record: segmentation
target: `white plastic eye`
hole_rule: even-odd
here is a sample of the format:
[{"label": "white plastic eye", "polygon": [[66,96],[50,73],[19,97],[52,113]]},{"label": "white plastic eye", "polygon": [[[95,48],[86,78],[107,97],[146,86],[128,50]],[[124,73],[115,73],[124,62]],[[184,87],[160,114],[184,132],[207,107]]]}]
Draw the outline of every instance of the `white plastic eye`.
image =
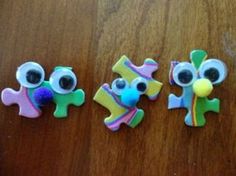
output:
[{"label": "white plastic eye", "polygon": [[77,80],[75,75],[70,69],[64,68],[57,68],[51,75],[49,81],[52,88],[56,93],[61,94],[67,94],[72,92],[75,88],[77,84]]},{"label": "white plastic eye", "polygon": [[148,85],[147,80],[143,79],[145,78],[137,77],[139,78],[134,79],[131,84],[131,87],[134,88],[140,92],[140,94],[144,94],[146,92]]},{"label": "white plastic eye", "polygon": [[117,95],[121,95],[123,90],[126,90],[124,89],[128,88],[129,84],[125,79],[121,78],[119,78],[115,79],[112,83],[112,91]]},{"label": "white plastic eye", "polygon": [[218,84],[220,83],[226,78],[227,74],[227,68],[225,64],[221,61],[217,59],[209,59],[202,64],[199,69],[199,73],[200,77],[209,79],[212,83],[213,84]]},{"label": "white plastic eye", "polygon": [[45,75],[44,69],[37,63],[33,62],[27,62],[18,67],[16,74],[16,78],[17,80],[21,85],[22,86],[28,88],[34,88],[39,86],[44,81]]},{"label": "white plastic eye", "polygon": [[197,78],[197,72],[194,66],[191,64],[187,62],[182,62],[175,66],[175,67],[173,71],[173,78],[176,84],[180,85],[178,86],[186,87],[192,85],[193,83]]}]

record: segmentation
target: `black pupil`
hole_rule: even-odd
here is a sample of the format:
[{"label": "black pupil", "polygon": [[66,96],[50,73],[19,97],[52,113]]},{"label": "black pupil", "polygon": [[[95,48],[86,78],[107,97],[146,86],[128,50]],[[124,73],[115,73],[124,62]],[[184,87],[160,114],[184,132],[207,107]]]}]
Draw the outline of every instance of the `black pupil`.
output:
[{"label": "black pupil", "polygon": [[192,78],[193,80],[193,75],[191,71],[187,70],[185,70],[181,71],[178,75],[178,78],[181,83],[186,84],[190,82],[191,82]]},{"label": "black pupil", "polygon": [[138,91],[143,92],[145,91],[147,87],[145,83],[141,82],[137,84],[137,89]]},{"label": "black pupil", "polygon": [[60,78],[59,83],[60,87],[63,89],[68,90],[72,88],[73,87],[74,81],[72,77],[70,76],[64,76]]},{"label": "black pupil", "polygon": [[40,82],[42,76],[40,72],[36,70],[29,70],[26,74],[26,79],[29,83],[34,84],[36,84]]},{"label": "black pupil", "polygon": [[124,89],[126,85],[126,82],[124,80],[120,79],[119,78],[116,82],[116,87],[119,89]]},{"label": "black pupil", "polygon": [[220,75],[219,76],[219,71],[215,68],[210,68],[204,72],[204,76],[210,80],[212,82],[214,82],[218,80]]}]

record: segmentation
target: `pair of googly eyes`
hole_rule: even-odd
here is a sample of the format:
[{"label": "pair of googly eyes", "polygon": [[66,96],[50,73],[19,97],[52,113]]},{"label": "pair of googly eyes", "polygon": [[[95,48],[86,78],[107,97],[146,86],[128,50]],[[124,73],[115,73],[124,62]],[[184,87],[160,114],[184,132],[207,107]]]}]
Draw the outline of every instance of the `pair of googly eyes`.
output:
[{"label": "pair of googly eyes", "polygon": [[144,94],[147,90],[148,84],[146,80],[140,77],[139,77],[135,79],[131,82],[131,84],[128,83],[128,81],[122,78],[115,79],[112,83],[112,90],[115,94],[120,95],[121,95],[123,91],[129,88],[132,88],[137,90],[140,94],[140,95]]},{"label": "pair of googly eyes", "polygon": [[[45,72],[41,65],[38,64],[34,62],[27,62],[19,67],[16,73],[16,77],[18,81],[23,87],[30,88],[35,88],[41,85],[45,79]],[[75,88],[77,84],[77,80],[75,74],[69,69],[64,68],[61,68],[57,69],[52,73],[50,77],[49,82],[52,88],[56,93],[63,94],[67,94],[73,91]]]},{"label": "pair of googly eyes", "polygon": [[183,62],[176,65],[173,71],[173,78],[176,84],[177,84],[184,87],[192,85],[195,80],[199,77],[201,78],[205,78],[211,81],[213,85],[219,84],[220,83],[224,80],[227,75],[227,69],[224,63],[219,60],[215,59],[210,59],[201,64],[201,65],[197,72],[196,68],[190,63],[186,62]]}]

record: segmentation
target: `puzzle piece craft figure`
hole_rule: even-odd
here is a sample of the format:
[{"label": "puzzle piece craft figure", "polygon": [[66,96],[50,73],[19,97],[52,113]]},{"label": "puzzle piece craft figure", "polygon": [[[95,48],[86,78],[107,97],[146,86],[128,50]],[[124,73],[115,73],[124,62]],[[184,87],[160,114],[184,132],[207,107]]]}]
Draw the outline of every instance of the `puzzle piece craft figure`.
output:
[{"label": "puzzle piece craft figure", "polygon": [[201,127],[205,125],[206,121],[204,115],[205,112],[211,111],[215,112],[219,112],[220,106],[220,100],[216,98],[210,100],[206,97],[211,93],[213,89],[213,85],[217,85],[221,83],[226,78],[227,74],[227,69],[225,64],[221,61],[217,59],[209,59],[205,61],[207,57],[207,53],[202,50],[193,50],[190,54],[190,58],[192,63],[186,62],[179,62],[175,61],[171,62],[171,67],[169,76],[170,84],[172,85],[177,84],[183,88],[183,92],[182,96],[178,97],[172,94],[169,95],[168,109],[181,108],[187,108],[188,112],[185,118],[185,124],[188,126],[197,127]]},{"label": "puzzle piece craft figure", "polygon": [[155,100],[161,90],[162,84],[154,79],[153,80],[152,73],[158,69],[158,64],[154,60],[150,59],[146,59],[143,65],[139,67],[135,66],[126,56],[122,56],[118,62],[112,68],[113,72],[118,73],[121,77],[114,80],[111,87],[106,83],[102,85],[94,96],[94,100],[106,108],[110,111],[111,115],[104,120],[105,125],[111,130],[114,131],[118,130],[121,124],[124,123],[129,126],[133,128],[137,126],[142,120],[144,116],[144,111],[141,109],[137,109],[136,105],[140,98],[140,96],[144,94],[148,96],[150,100]]},{"label": "puzzle piece craft figure", "polygon": [[16,77],[17,80],[21,86],[19,91],[16,91],[10,88],[7,88],[2,91],[1,96],[2,101],[7,107],[13,104],[17,104],[19,107],[19,115],[29,118],[38,118],[41,114],[41,107],[46,105],[50,102],[54,102],[56,105],[56,109],[53,115],[57,118],[62,118],[67,116],[68,106],[71,104],[77,106],[81,106],[84,102],[85,96],[84,91],[80,89],[74,90],[77,84],[77,80],[75,75],[70,67],[56,67],[54,71],[51,75],[49,81],[44,81],[45,77],[45,73],[43,68],[37,63],[33,62],[27,62],[17,68]]}]

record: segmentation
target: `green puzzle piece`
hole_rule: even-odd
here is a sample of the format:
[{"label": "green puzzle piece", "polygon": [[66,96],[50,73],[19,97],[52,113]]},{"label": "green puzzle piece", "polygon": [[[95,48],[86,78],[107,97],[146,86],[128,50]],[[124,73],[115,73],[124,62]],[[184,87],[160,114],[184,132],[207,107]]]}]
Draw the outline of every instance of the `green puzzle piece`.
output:
[{"label": "green puzzle piece", "polygon": [[198,97],[197,99],[196,110],[196,121],[198,126],[204,126],[206,122],[204,115],[206,112],[211,111],[219,113],[220,109],[220,103],[219,99],[215,98],[211,100],[210,100],[207,98],[206,97],[202,98]]},{"label": "green puzzle piece", "polygon": [[68,106],[71,105],[79,106],[83,104],[85,100],[85,94],[83,90],[81,89],[79,89],[71,93],[65,95],[57,94],[57,92],[54,96],[54,100],[53,100],[56,105],[56,109],[54,113],[54,116],[57,118],[63,118],[67,116],[68,114]]}]

